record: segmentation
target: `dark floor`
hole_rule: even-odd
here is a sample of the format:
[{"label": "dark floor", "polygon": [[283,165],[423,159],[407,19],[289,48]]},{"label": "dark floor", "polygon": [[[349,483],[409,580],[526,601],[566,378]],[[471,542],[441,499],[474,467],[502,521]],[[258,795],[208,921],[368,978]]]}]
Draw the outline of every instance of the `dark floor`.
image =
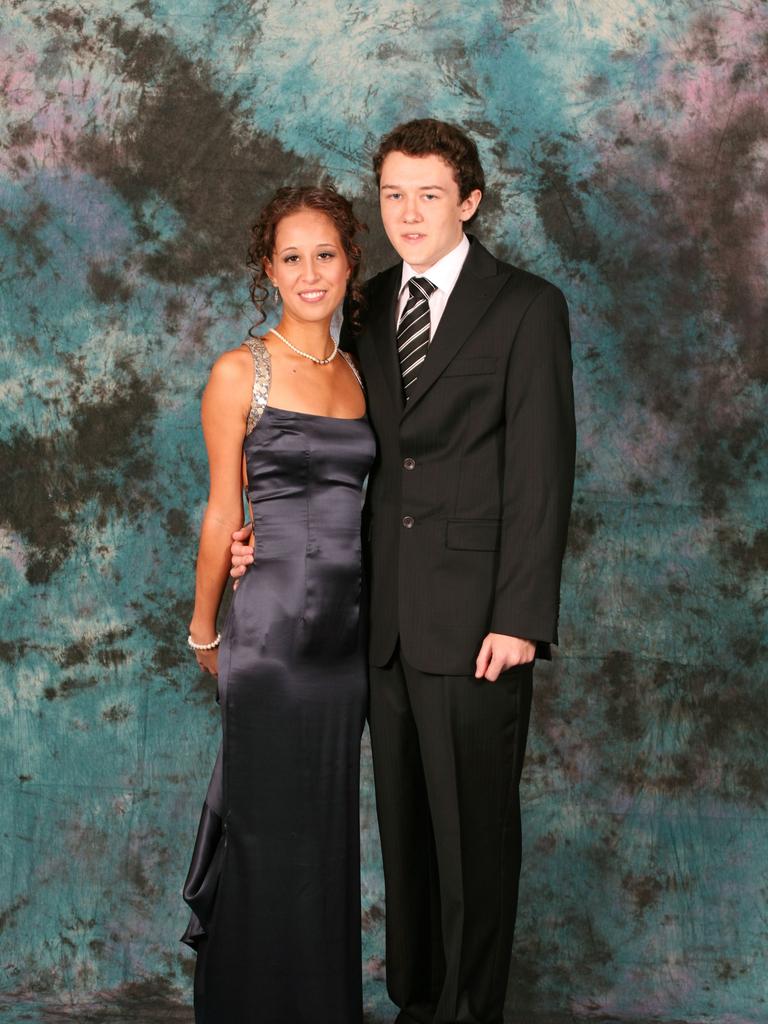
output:
[{"label": "dark floor", "polygon": [[[125,1001],[96,1006],[77,1005],[65,1006],[0,998],[0,1024],[67,1024],[72,1021],[81,1024],[194,1024],[191,1007],[157,1000]],[[660,1019],[640,1021],[619,1020],[602,1017],[576,1017],[569,1013],[524,1013],[505,1017],[505,1024],[595,1024],[659,1024]],[[392,1024],[392,1018],[378,1015],[365,1017],[365,1024]],[[666,1021],[663,1024],[698,1024],[698,1022]]]},{"label": "dark floor", "polygon": [[162,1004],[151,1001],[144,1003],[97,1005],[66,1005],[18,1000],[3,997],[0,1001],[0,1024],[98,1024],[194,1024],[194,1017],[190,1007],[166,1003]]}]

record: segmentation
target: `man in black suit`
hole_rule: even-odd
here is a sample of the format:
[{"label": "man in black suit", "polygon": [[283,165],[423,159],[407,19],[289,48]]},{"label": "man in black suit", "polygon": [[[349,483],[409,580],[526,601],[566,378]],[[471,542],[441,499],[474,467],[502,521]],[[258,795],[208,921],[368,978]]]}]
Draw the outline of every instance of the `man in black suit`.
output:
[{"label": "man in black suit", "polygon": [[388,993],[400,1010],[397,1024],[501,1024],[516,911],[521,842],[518,788],[527,734],[534,657],[550,658],[549,643],[557,641],[560,575],[573,485],[575,437],[568,314],[562,292],[541,278],[497,260],[463,229],[476,213],[485,184],[476,145],[459,128],[427,118],[398,126],[382,140],[374,159],[384,228],[403,261],[368,282],[368,320],[353,343],[362,367],[379,452],[370,479],[364,520],[370,537],[370,726],[386,892],[386,953]]}]

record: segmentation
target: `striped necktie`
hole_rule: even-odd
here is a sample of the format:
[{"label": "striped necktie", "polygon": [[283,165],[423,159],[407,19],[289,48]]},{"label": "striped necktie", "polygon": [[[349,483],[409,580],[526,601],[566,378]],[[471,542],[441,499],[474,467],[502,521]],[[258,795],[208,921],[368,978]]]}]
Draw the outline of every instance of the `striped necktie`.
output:
[{"label": "striped necktie", "polygon": [[419,369],[426,356],[430,340],[430,317],[429,298],[436,287],[429,279],[412,277],[408,282],[409,295],[397,328],[397,345],[405,398],[409,399],[409,390],[417,378]]}]

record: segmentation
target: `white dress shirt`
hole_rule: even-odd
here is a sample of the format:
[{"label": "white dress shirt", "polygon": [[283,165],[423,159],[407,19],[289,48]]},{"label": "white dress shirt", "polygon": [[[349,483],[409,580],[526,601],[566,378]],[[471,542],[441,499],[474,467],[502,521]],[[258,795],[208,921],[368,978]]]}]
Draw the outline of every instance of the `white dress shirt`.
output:
[{"label": "white dress shirt", "polygon": [[398,301],[397,318],[398,324],[410,294],[407,284],[412,277],[425,277],[436,286],[429,299],[430,315],[430,341],[432,340],[448,300],[460,273],[470,248],[470,244],[466,234],[462,234],[462,240],[457,246],[426,271],[418,272],[403,260],[401,283]]}]

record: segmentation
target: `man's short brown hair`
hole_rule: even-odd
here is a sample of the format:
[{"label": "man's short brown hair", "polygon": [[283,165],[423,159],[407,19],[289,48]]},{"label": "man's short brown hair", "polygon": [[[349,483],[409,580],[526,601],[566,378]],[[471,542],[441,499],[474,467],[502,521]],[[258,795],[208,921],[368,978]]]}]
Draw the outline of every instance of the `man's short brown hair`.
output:
[{"label": "man's short brown hair", "polygon": [[410,121],[399,125],[382,138],[373,158],[373,167],[378,185],[380,185],[382,165],[387,155],[393,152],[401,152],[409,156],[419,156],[437,155],[452,167],[462,202],[474,189],[485,190],[485,179],[477,148],[471,138],[455,125],[432,118],[424,118]]}]

